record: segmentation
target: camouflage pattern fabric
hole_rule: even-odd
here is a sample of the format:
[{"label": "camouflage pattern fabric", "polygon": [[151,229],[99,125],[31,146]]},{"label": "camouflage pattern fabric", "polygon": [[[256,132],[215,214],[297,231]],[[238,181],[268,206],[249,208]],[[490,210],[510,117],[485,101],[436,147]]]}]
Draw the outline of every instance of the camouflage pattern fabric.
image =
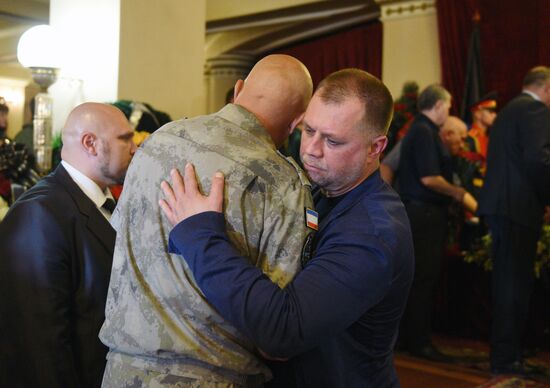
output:
[{"label": "camouflage pattern fabric", "polygon": [[[168,253],[168,238],[171,227],[158,205],[161,195],[160,182],[169,179],[169,171],[175,167],[182,171],[187,161],[194,163],[203,191],[210,192],[210,179],[215,171],[222,170],[226,179],[224,206],[228,231],[233,245],[282,288],[291,281],[300,266],[300,251],[309,232],[305,223],[304,207],[312,207],[309,182],[295,163],[278,153],[268,133],[251,113],[241,107],[229,104],[216,114],[169,123],[149,137],[138,150],[127,173],[123,192],[111,221],[117,233],[112,272],[106,307],[106,320],[100,333],[100,340],[109,347],[108,368],[112,369],[112,363],[127,366],[126,375],[133,370],[150,371],[194,379],[215,375],[218,381],[241,384],[244,376],[261,375],[265,381],[271,373],[258,356],[252,343],[221,317],[209,304],[197,286],[184,260],[177,255]],[[106,373],[104,382],[107,387],[109,377]]]},{"label": "camouflage pattern fabric", "polygon": [[[258,375],[243,379],[242,383],[228,382],[226,378],[214,375],[205,376],[194,378],[173,375],[166,373],[142,369],[131,366],[131,363],[120,362],[112,357],[105,370],[102,388],[137,388],[146,387],[153,388],[157,387],[168,388],[251,388],[258,388],[262,387],[263,375]],[[192,366],[189,370],[193,370]]]}]

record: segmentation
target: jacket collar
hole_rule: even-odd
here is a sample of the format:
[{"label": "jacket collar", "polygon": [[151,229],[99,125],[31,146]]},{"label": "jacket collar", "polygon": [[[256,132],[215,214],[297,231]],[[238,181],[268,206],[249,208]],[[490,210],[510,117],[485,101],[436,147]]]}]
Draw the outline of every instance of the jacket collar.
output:
[{"label": "jacket collar", "polygon": [[[320,223],[319,228],[320,233],[332,220],[338,217],[352,207],[364,197],[371,193],[380,191],[382,186],[384,185],[384,181],[381,178],[379,170],[376,170],[360,184],[349,192],[344,194],[344,198],[340,201]],[[320,190],[318,191],[314,193],[314,199],[316,203],[322,194]]]},{"label": "jacket collar", "polygon": [[63,166],[59,165],[52,174],[53,178],[64,188],[74,201],[80,213],[86,220],[86,225],[90,233],[94,235],[98,238],[108,251],[112,252],[114,245],[116,236],[115,231],[99,210],[93,201],[85,195],[83,191],[77,185]]},{"label": "jacket collar", "polygon": [[243,107],[239,105],[232,104],[228,104],[218,111],[216,115],[234,124],[239,127],[244,131],[249,132],[262,142],[268,144],[270,148],[276,150],[275,144],[274,144],[272,139],[267,130],[260,122],[254,114]]},{"label": "jacket collar", "polygon": [[418,114],[415,120],[427,123],[430,127],[433,130],[437,133],[439,133],[440,127],[437,126],[429,117],[422,113],[418,113]]},{"label": "jacket collar", "polygon": [[540,97],[535,93],[532,92],[528,90],[524,90],[523,89],[522,94],[527,95],[534,99],[534,100],[541,101]]}]

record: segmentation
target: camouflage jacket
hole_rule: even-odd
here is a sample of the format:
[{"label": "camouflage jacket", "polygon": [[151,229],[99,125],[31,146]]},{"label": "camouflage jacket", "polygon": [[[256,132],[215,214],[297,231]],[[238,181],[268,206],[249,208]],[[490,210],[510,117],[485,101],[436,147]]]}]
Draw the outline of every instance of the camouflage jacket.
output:
[{"label": "camouflage jacket", "polygon": [[224,205],[227,226],[233,245],[272,280],[283,288],[299,270],[301,249],[310,230],[306,228],[304,207],[312,207],[309,181],[297,166],[277,152],[269,135],[253,114],[241,107],[229,104],[216,114],[169,123],[150,136],[138,150],[127,173],[123,192],[111,221],[117,233],[112,272],[106,307],[106,319],[100,333],[101,341],[111,348],[108,358],[127,361],[134,367],[149,369],[180,376],[197,377],[204,373],[252,375],[263,374],[267,377],[271,374],[258,357],[253,345],[211,307],[195,283],[192,274],[182,258],[168,252],[168,237],[171,227],[158,205],[162,193],[160,186],[161,180],[169,180],[169,169],[176,167],[182,171],[187,161],[194,163],[203,191],[209,192],[211,176],[218,170],[224,173],[226,181]]}]

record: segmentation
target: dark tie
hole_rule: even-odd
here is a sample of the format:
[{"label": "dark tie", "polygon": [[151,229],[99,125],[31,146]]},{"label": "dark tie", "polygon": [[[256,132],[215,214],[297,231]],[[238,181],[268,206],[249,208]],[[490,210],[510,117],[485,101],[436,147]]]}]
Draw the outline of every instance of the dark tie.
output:
[{"label": "dark tie", "polygon": [[114,199],[110,198],[106,198],[105,202],[103,203],[102,207],[111,213],[113,212],[116,206]]}]

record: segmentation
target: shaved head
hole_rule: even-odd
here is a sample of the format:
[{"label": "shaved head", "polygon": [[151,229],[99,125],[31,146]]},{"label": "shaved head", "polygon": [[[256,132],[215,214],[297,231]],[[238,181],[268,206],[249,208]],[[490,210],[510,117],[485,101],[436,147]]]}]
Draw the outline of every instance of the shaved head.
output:
[{"label": "shaved head", "polygon": [[263,58],[253,67],[245,81],[239,80],[235,87],[235,104],[242,106],[254,114],[268,131],[277,147],[281,145],[301,119],[311,98],[313,87],[310,75],[306,67],[299,60],[287,55],[275,54]]},{"label": "shaved head", "polygon": [[455,116],[449,116],[442,126],[440,130],[440,136],[443,143],[447,148],[452,155],[457,155],[463,147],[463,141],[464,139],[463,134],[467,132],[467,127],[465,123],[459,118]]},{"label": "shaved head", "polygon": [[136,148],[133,142],[133,131],[123,113],[114,106],[98,103],[89,102],[77,106],[69,115],[62,132],[63,149],[61,153],[62,159],[69,163],[98,184],[101,188],[122,182],[128,166]]}]

